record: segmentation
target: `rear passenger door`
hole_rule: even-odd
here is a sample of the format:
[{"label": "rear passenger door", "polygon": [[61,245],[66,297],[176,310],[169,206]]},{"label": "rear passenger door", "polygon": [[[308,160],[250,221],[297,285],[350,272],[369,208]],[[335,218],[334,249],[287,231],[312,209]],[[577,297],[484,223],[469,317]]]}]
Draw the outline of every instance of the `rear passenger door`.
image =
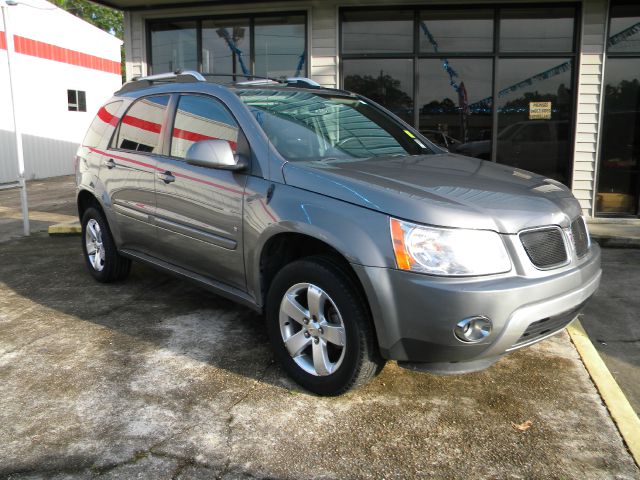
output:
[{"label": "rear passenger door", "polygon": [[152,253],[157,231],[154,224],[155,202],[155,182],[157,158],[163,150],[163,125],[166,119],[170,95],[154,95],[140,98],[133,102],[120,121],[103,162],[100,175],[110,199],[116,219],[120,248],[140,251],[148,254]]},{"label": "rear passenger door", "polygon": [[196,142],[209,139],[223,139],[229,142],[234,152],[240,151],[249,158],[248,145],[234,117],[221,101],[211,96],[195,94],[182,94],[176,98],[175,116],[166,137],[171,146],[167,149],[169,156],[160,158],[155,182],[156,200],[156,220],[159,230],[157,250],[160,257],[173,264],[240,289],[245,290],[245,280],[242,241],[242,207],[247,173],[189,165],[185,160],[187,149]]}]

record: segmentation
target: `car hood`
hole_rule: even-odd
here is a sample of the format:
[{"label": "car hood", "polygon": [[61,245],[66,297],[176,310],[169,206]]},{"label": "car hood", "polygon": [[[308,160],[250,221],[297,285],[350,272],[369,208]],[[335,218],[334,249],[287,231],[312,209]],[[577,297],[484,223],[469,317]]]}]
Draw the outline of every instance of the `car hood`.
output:
[{"label": "car hood", "polygon": [[491,230],[511,234],[526,228],[554,224],[566,227],[573,218],[581,214],[580,206],[567,187],[553,180],[520,169],[453,154],[431,155],[300,162],[287,162],[282,169],[286,184],[335,198],[390,215],[419,223],[449,227]]}]

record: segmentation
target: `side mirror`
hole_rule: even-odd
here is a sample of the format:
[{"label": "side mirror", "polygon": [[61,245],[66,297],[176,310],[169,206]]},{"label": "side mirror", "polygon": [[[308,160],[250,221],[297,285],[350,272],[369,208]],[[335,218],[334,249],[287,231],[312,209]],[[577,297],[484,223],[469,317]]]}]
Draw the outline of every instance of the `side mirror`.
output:
[{"label": "side mirror", "polygon": [[214,140],[206,140],[194,143],[186,152],[186,160],[188,164],[211,168],[222,169],[238,171],[248,167],[248,160],[243,155],[234,155],[228,141],[224,140],[216,139]]}]

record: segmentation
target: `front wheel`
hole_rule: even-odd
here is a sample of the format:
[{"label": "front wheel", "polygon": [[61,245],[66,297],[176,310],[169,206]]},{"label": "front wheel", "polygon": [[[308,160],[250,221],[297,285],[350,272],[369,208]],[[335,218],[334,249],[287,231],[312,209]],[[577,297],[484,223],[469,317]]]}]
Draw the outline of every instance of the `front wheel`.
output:
[{"label": "front wheel", "polygon": [[367,382],[378,373],[384,363],[378,352],[368,308],[348,275],[327,257],[319,256],[296,261],[284,267],[276,276],[270,288],[267,300],[267,316],[269,336],[277,357],[285,370],[295,381],[305,388],[320,395],[338,395]]}]

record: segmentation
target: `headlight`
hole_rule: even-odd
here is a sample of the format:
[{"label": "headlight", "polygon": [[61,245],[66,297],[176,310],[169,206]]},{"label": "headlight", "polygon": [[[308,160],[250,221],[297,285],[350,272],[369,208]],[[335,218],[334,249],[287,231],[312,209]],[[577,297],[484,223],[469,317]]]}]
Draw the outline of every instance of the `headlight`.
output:
[{"label": "headlight", "polygon": [[489,231],[427,227],[391,218],[390,223],[393,246],[397,265],[399,269],[419,272],[436,275],[457,276],[468,276],[493,274],[506,272],[511,269],[511,263],[502,240],[497,233]]}]

